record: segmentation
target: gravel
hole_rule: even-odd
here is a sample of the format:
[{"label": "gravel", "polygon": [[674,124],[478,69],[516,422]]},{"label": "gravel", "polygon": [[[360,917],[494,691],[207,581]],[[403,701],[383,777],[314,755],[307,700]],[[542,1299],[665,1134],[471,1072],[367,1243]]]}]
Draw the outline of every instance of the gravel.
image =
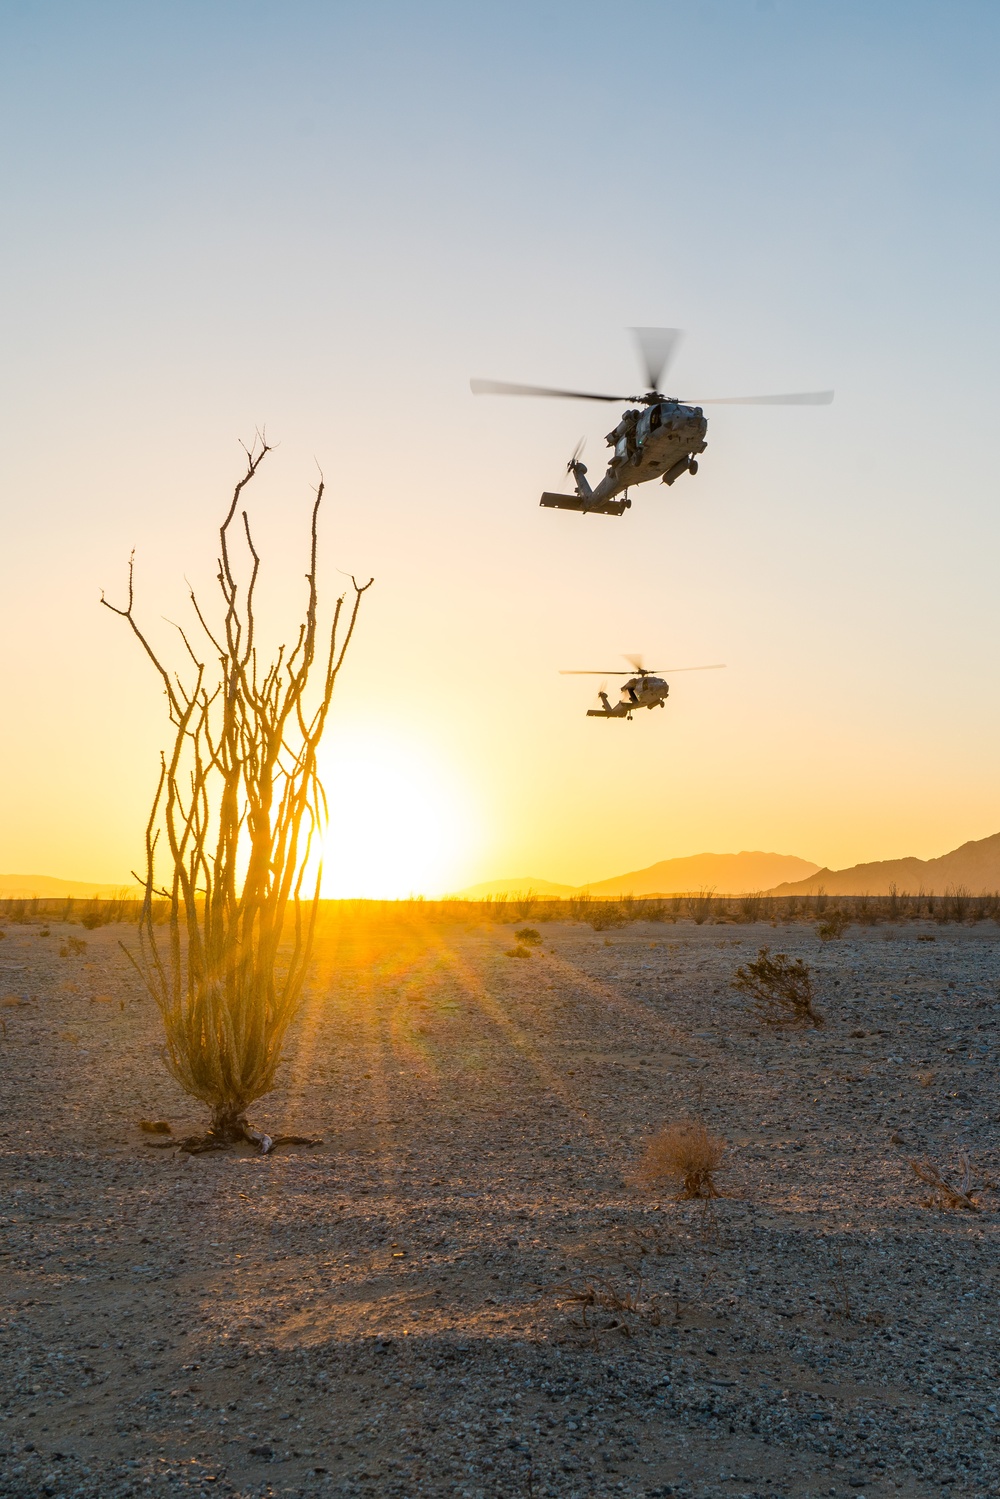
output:
[{"label": "gravel", "polygon": [[[119,946],[130,930],[8,925],[0,949],[1,994],[3,1331],[0,1346],[0,1493],[106,1499],[135,1494],[417,1496],[941,1496],[1000,1492],[997,1349],[1000,931],[993,925],[850,928],[841,940],[820,944],[811,925],[634,924],[607,937],[581,925],[547,923],[529,962],[509,960],[512,927],[437,927],[404,906],[390,926],[354,918],[323,932],[312,986],[275,1092],[251,1113],[270,1132],[322,1133],[324,1144],[260,1157],[249,1148],[191,1158],[137,1128],[139,1118],[170,1120],[174,1139],[204,1125],[204,1111],[182,1095],[159,1063],[158,1019]],[[640,1185],[635,1171],[647,1137],[665,1123],[697,1115],[729,1142],[719,1201],[708,1206]],[[765,943],[813,965],[822,1030],[772,1030],[752,1021],[731,977]],[[979,1213],[941,1211],[908,1165],[916,1157],[951,1171],[967,1151]]]}]

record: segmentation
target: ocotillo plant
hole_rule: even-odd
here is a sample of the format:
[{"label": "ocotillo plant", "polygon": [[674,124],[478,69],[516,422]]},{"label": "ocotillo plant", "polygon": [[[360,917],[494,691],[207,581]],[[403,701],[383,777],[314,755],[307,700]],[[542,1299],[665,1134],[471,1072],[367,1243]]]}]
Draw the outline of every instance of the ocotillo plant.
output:
[{"label": "ocotillo plant", "polygon": [[[126,620],[164,683],[173,733],[172,747],[161,755],[160,775],[148,822],[137,969],[163,1016],[167,1066],[185,1090],[212,1108],[211,1133],[220,1143],[243,1135],[246,1108],[273,1087],[284,1039],[299,1000],[309,962],[320,886],[321,865],[303,891],[315,839],[326,821],[326,802],[317,767],[317,752],[326,726],[334,689],[355,626],[364,586],[352,578],[353,598],[339,597],[321,637],[318,618],[317,523],[325,485],[320,481],[312,510],[305,613],[290,650],[282,644],[268,665],[257,656],[255,594],[261,563],[241,497],[269,450],[265,440],[256,439],[220,530],[218,571],[221,605],[214,620],[191,590],[194,628],[179,631],[188,662],[187,680],[166,666],[134,618],[133,563],[130,559],[127,607],[103,603]],[[234,554],[233,525],[239,513],[246,552],[241,569]],[[154,899],[168,901],[168,920],[154,919]]]}]

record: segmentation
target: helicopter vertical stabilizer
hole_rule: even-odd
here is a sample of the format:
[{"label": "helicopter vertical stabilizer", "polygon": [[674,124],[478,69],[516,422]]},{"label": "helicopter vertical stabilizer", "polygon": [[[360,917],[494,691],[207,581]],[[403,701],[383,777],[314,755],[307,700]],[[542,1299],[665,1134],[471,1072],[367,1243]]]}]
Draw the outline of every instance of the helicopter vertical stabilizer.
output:
[{"label": "helicopter vertical stabilizer", "polygon": [[593,493],[592,487],[586,477],[587,471],[586,465],[575,459],[568,465],[568,470],[574,477],[577,492],[581,497],[589,499]]}]

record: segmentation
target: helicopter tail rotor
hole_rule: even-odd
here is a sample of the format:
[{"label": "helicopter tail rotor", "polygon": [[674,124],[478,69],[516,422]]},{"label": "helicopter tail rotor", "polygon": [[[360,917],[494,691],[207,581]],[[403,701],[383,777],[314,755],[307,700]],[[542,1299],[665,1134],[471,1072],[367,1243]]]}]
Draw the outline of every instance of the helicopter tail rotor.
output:
[{"label": "helicopter tail rotor", "polygon": [[585,445],[586,437],[581,437],[576,446],[571,458],[567,464],[566,472],[573,475]]}]

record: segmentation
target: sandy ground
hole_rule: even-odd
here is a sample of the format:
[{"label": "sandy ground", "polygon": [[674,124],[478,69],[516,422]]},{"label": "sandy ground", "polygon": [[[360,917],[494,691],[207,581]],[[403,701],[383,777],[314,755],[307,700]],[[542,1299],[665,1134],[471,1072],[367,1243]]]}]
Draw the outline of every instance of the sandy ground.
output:
[{"label": "sandy ground", "polygon": [[[1,1009],[3,1329],[0,1372],[0,1491],[4,1496],[233,1495],[974,1495],[1000,1492],[997,1361],[1000,1092],[996,1065],[1000,931],[994,925],[855,928],[823,947],[810,926],[635,925],[606,935],[568,924],[542,926],[543,944],[526,962],[505,956],[513,929],[422,929],[418,910],[409,924],[324,937],[309,1001],[293,1037],[279,1090],[252,1112],[265,1128],[322,1132],[325,1144],[259,1158],[250,1150],[193,1158],[151,1147],[136,1121],[165,1117],[179,1136],[205,1122],[159,1064],[157,1018],[117,946],[128,930],[7,925],[0,958]],[[635,1184],[644,1141],[663,1123],[697,1113],[730,1142],[715,1212]],[[814,964],[826,1028],[810,1033],[762,1030],[729,980],[765,941]],[[906,1161],[917,1154],[949,1168],[967,1147],[982,1212],[939,1212]]]}]

